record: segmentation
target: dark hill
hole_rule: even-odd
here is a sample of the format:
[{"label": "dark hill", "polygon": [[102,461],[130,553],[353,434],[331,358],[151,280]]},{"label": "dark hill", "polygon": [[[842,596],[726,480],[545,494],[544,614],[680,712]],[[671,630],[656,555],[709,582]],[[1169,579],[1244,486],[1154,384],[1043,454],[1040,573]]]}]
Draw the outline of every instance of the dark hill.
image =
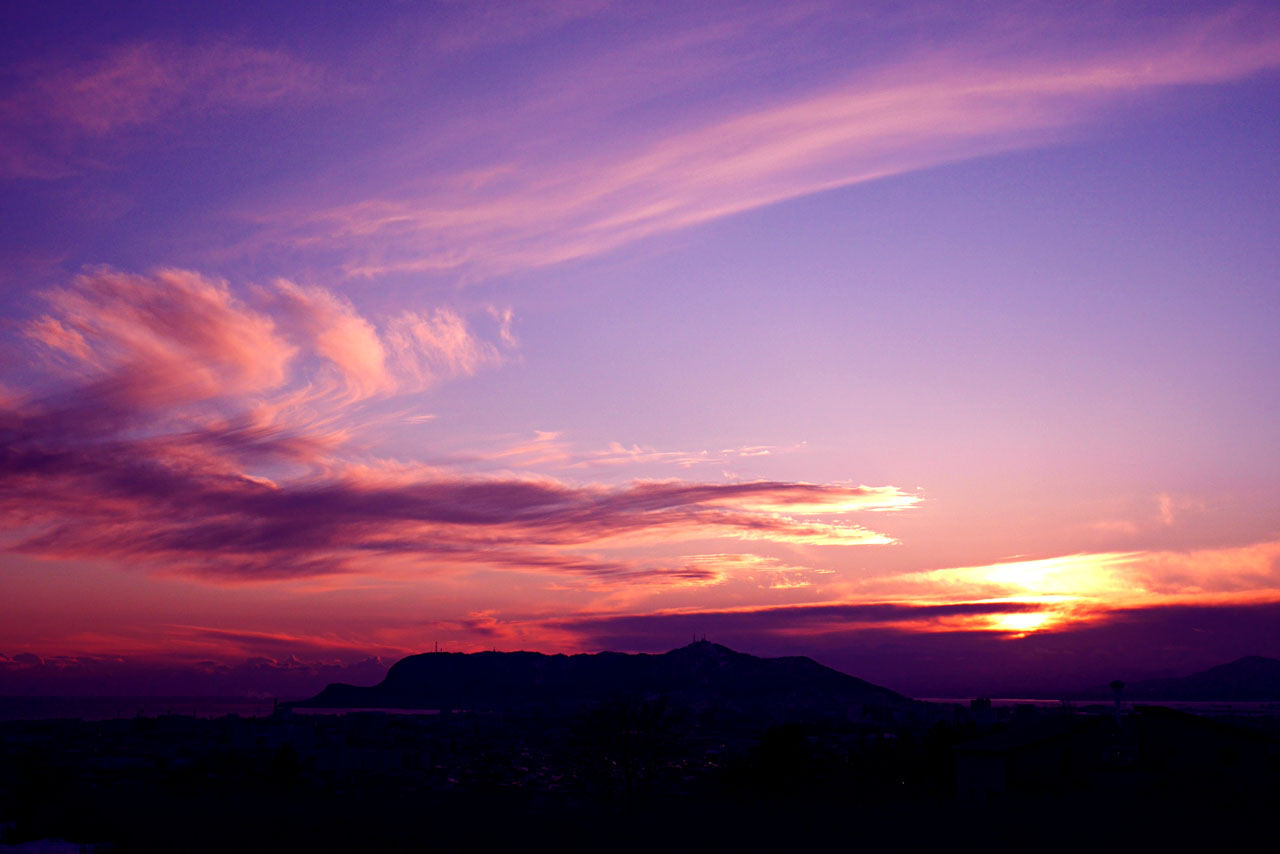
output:
[{"label": "dark hill", "polygon": [[[1261,701],[1280,700],[1280,660],[1258,656],[1249,656],[1184,677],[1153,679],[1132,683],[1123,689],[1122,695],[1125,700],[1238,701]],[[1110,688],[1102,687],[1088,692],[1091,697],[1111,697]]]},{"label": "dark hill", "polygon": [[566,709],[593,705],[620,697],[661,698],[673,704],[688,707],[713,707],[749,712],[796,710],[845,714],[866,707],[906,707],[914,702],[889,690],[825,667],[806,657],[758,658],[704,640],[660,655],[605,652],[567,656],[525,652],[427,653],[408,657],[394,664],[381,684],[365,688],[332,683],[314,698],[291,705],[304,708],[466,709],[537,707]]}]

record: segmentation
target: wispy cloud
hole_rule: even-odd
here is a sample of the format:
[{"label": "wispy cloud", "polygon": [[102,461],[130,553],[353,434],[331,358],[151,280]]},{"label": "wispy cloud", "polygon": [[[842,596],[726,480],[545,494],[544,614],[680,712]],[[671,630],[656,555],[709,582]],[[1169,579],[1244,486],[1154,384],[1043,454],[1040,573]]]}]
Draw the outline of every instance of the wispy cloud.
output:
[{"label": "wispy cloud", "polygon": [[[597,472],[619,469],[633,471],[640,467],[658,470],[673,468],[687,470],[702,466],[722,466],[730,462],[791,453],[805,449],[805,442],[788,445],[749,445],[731,448],[691,450],[669,450],[634,443],[628,446],[614,440],[602,448],[580,447],[570,440],[563,431],[538,431],[530,435],[494,437],[474,449],[435,459],[436,464],[474,467],[481,464],[494,463],[510,468],[549,468],[570,471],[583,470]],[[918,496],[899,495],[905,505],[919,500]]]},{"label": "wispy cloud", "polygon": [[760,588],[775,590],[809,588],[814,577],[830,574],[832,570],[820,570],[805,566],[788,563],[780,559],[756,554],[728,553],[687,555],[681,560],[685,566],[713,568],[727,577],[738,576]]},{"label": "wispy cloud", "polygon": [[13,69],[10,87],[0,93],[0,175],[33,178],[59,177],[103,160],[103,141],[109,136],[133,128],[148,126],[178,114],[214,114],[227,110],[261,108],[332,89],[332,76],[311,64],[282,51],[223,41],[198,45],[145,41],[111,45],[94,57],[47,61]]},{"label": "wispy cloud", "polygon": [[578,453],[568,465],[572,468],[593,468],[634,465],[648,463],[671,465],[684,469],[702,465],[722,465],[732,460],[769,456],[802,448],[804,443],[787,447],[767,445],[755,445],[713,450],[685,451],[671,451],[635,444],[626,446],[618,442],[613,442],[603,450]]},{"label": "wispy cloud", "polygon": [[395,189],[316,207],[315,200],[263,220],[269,240],[338,254],[352,276],[450,270],[492,273],[543,265],[600,253],[640,239],[807,194],[995,152],[1041,144],[1095,121],[1100,111],[1166,86],[1228,82],[1280,65],[1280,39],[1272,12],[1246,8],[1214,16],[1174,19],[1118,43],[1101,39],[1075,44],[1073,52],[1031,44],[1020,56],[998,49],[988,40],[951,44],[851,76],[848,80],[759,106],[717,111],[698,122],[677,122],[678,129],[616,136],[597,124],[587,136],[581,124],[593,122],[590,111],[567,124],[561,145],[505,146],[502,159],[459,172],[416,175],[397,165]]},{"label": "wispy cloud", "polygon": [[379,459],[361,451],[355,437],[381,416],[367,406],[452,376],[466,376],[500,359],[500,348],[477,337],[462,317],[446,309],[392,317],[381,326],[359,315],[348,302],[325,291],[281,281],[256,293],[256,303],[236,295],[227,283],[182,270],[142,276],[97,269],[46,295],[50,312],[25,324],[45,372],[19,378],[26,392],[4,403],[0,490],[6,549],[50,557],[128,561],[229,580],[302,577],[383,566],[441,571],[485,567],[650,583],[656,578],[702,584],[715,581],[724,571],[707,565],[602,557],[581,551],[645,543],[718,538],[802,544],[854,545],[892,543],[894,538],[845,521],[855,511],[910,507],[917,498],[892,487],[764,481],[726,483],[650,480],[611,486],[569,483],[549,477],[450,473],[418,463]]},{"label": "wispy cloud", "polygon": [[170,410],[182,404],[251,397],[260,405],[281,405],[331,394],[346,401],[421,389],[445,379],[468,375],[503,361],[498,346],[479,340],[467,322],[450,308],[436,308],[426,327],[436,334],[404,335],[407,313],[386,320],[382,331],[358,313],[348,300],[325,290],[280,280],[247,298],[235,295],[227,282],[188,271],[171,269],[140,276],[100,267],[77,276],[70,286],[50,290],[43,295],[51,311],[24,324],[27,337],[42,346],[39,356],[81,395],[91,392],[134,407]]}]

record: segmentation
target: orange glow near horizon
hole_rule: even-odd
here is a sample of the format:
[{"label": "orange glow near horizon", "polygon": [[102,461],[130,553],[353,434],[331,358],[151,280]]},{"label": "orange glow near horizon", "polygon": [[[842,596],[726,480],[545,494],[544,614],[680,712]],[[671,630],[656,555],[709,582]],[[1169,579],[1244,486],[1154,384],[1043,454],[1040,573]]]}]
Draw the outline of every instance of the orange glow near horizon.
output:
[{"label": "orange glow near horizon", "polygon": [[1055,622],[1050,614],[1042,613],[1020,613],[995,615],[991,620],[994,629],[999,631],[1016,633],[1020,636],[1043,628]]},{"label": "orange glow near horizon", "polygon": [[[1171,656],[1208,636],[1195,609],[1280,604],[1280,399],[1274,198],[1280,198],[1280,153],[1273,120],[1280,100],[1280,3],[1249,0],[1215,3],[839,4],[625,4],[530,0],[526,3],[380,4],[354,19],[317,5],[281,16],[246,3],[218,16],[88,10],[71,17],[30,2],[0,30],[0,186],[0,676],[40,658],[349,662],[431,648],[654,651],[714,628],[759,653],[916,656],[920,669],[983,660],[995,671],[1031,646],[1059,649],[1119,636],[1163,608],[1169,623],[1145,636]],[[1259,618],[1222,649],[1280,656],[1280,632]]]}]

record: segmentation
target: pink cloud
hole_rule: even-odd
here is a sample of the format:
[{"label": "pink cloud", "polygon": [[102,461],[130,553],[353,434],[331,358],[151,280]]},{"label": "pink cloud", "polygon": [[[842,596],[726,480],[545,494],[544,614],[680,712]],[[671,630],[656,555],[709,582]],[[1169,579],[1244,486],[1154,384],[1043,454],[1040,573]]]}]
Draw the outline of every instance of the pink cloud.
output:
[{"label": "pink cloud", "polygon": [[[603,252],[637,240],[803,195],[991,153],[1043,144],[1096,122],[1100,113],[1134,97],[1171,86],[1216,83],[1243,78],[1280,65],[1280,45],[1273,13],[1245,9],[1213,16],[1178,20],[1117,41],[1067,42],[1073,50],[1035,45],[1021,57],[1008,58],[1009,46],[981,39],[934,48],[927,54],[862,72],[838,85],[747,108],[614,138],[592,114],[561,116],[556,107],[532,104],[531,127],[551,126],[571,135],[583,123],[591,127],[590,143],[537,144],[456,175],[414,177],[410,165],[395,166],[394,189],[341,203],[308,203],[266,218],[266,240],[338,251],[352,276],[375,276],[395,272],[471,270],[486,274],[550,264]],[[597,70],[576,75],[591,87]]]},{"label": "pink cloud", "polygon": [[[440,308],[430,313],[405,312],[391,320],[386,336],[400,364],[425,387],[444,377],[473,375],[482,367],[501,363],[501,355],[495,345],[479,341],[471,334],[465,321],[452,310]],[[510,316],[504,319],[500,334],[505,344],[515,342],[510,331]]]},{"label": "pink cloud", "polygon": [[[374,326],[358,314],[350,302],[321,288],[306,288],[283,280],[276,283],[276,297],[281,313],[288,318],[301,334],[313,342],[316,352],[335,366],[348,397],[357,399],[391,391],[397,384],[388,371],[386,349]],[[463,326],[462,335],[468,337],[469,331]]]},{"label": "pink cloud", "polygon": [[[477,449],[440,458],[439,465],[465,466],[473,468],[485,463],[496,463],[513,468],[553,468],[567,471],[625,469],[634,471],[638,467],[671,467],[689,469],[701,466],[722,465],[740,459],[789,453],[805,449],[805,442],[788,445],[753,445],[713,450],[667,450],[636,444],[627,445],[614,441],[601,448],[579,448],[560,431],[534,431],[532,436],[499,436],[478,445]],[[906,503],[914,503],[917,498],[910,498]]]},{"label": "pink cloud", "polygon": [[703,564],[611,557],[583,552],[649,543],[723,538],[779,543],[845,545],[892,543],[894,538],[839,519],[855,511],[910,506],[917,498],[894,488],[767,481],[726,483],[639,480],[613,486],[569,483],[545,476],[450,474],[422,464],[372,460],[353,447],[352,438],[376,418],[355,407],[367,395],[414,391],[448,376],[468,375],[500,359],[497,345],[477,339],[461,316],[448,309],[392,317],[382,332],[348,302],[322,290],[281,282],[257,293],[257,306],[234,294],[227,283],[176,269],[143,276],[96,269],[47,295],[50,313],[27,323],[28,339],[44,357],[48,375],[27,383],[25,399],[2,412],[5,457],[0,458],[0,505],[4,510],[3,548],[32,555],[136,563],[226,580],[264,580],[372,570],[453,572],[484,567],[639,583],[714,583],[724,572]]},{"label": "pink cloud", "polygon": [[295,349],[282,338],[272,318],[253,310],[232,295],[226,283],[181,270],[164,270],[148,277],[101,269],[79,275],[71,285],[45,294],[52,312],[28,324],[27,333],[59,357],[64,367],[110,393],[137,403],[164,405],[267,390],[282,385]]},{"label": "pink cloud", "polygon": [[70,285],[44,294],[51,312],[26,323],[24,330],[61,372],[140,405],[148,401],[160,407],[226,398],[251,398],[265,409],[288,407],[329,394],[346,401],[416,390],[448,378],[471,375],[484,366],[500,364],[502,357],[496,345],[478,339],[466,320],[448,308],[438,308],[414,329],[413,341],[405,342],[404,315],[390,319],[382,332],[346,300],[323,289],[277,280],[271,288],[257,290],[258,304],[236,295],[225,281],[182,270],[161,270],[148,275],[128,274],[101,267],[79,275]]},{"label": "pink cloud", "polygon": [[136,43],[117,46],[94,60],[67,67],[42,77],[34,88],[47,115],[95,134],[106,133],[123,126],[149,123],[170,112],[181,109],[195,110],[231,106],[263,106],[295,94],[312,90],[320,83],[320,75],[311,67],[280,52],[222,43],[190,48],[154,43]]},{"label": "pink cloud", "polygon": [[159,42],[135,42],[108,46],[97,57],[37,64],[15,69],[14,85],[0,95],[0,166],[8,176],[44,178],[59,177],[101,159],[101,147],[90,157],[86,145],[131,128],[154,124],[173,115],[237,109],[260,108],[334,89],[329,75],[314,66],[284,52],[222,41],[192,46]]}]

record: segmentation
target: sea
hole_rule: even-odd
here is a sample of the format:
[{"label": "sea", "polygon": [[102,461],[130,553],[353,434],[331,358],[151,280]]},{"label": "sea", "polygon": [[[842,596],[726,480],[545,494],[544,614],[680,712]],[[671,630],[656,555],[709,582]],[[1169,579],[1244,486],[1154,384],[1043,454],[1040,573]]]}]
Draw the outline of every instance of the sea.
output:
[{"label": "sea", "polygon": [[[1122,701],[1122,709],[1128,709],[1135,705],[1159,706],[1202,715],[1280,716],[1280,701],[1196,701],[1174,700],[1144,700]],[[990,698],[991,705],[996,708],[1024,706],[1030,705],[1039,708],[1057,708],[1063,706],[1063,701],[1035,698]],[[1098,707],[1113,708],[1114,700],[1096,699],[1067,701],[1067,705],[1076,710]],[[973,698],[919,698],[925,702],[968,706]]]},{"label": "sea", "polygon": [[[175,696],[114,697],[91,696],[0,696],[0,722],[24,720],[75,719],[89,721],[169,715],[180,715],[202,718],[216,718],[232,715],[243,717],[264,717],[272,714],[275,700],[265,697],[197,697]],[[1140,705],[1158,705],[1207,716],[1280,717],[1280,702],[1237,701],[1144,701]],[[297,709],[300,714],[348,714],[377,711],[390,714],[431,715],[440,713],[434,709],[377,710],[371,709]],[[1036,698],[991,698],[992,706],[999,708],[1031,705],[1046,709],[1063,706],[1061,701]],[[1071,701],[1070,706],[1078,712],[1090,707],[1112,707],[1111,700]],[[919,698],[927,702],[968,706],[971,698]],[[1133,704],[1125,701],[1122,706],[1129,709]]]},{"label": "sea", "polygon": [[0,696],[0,721],[59,719],[77,719],[89,721],[139,717],[156,717],[170,714],[209,718],[237,715],[242,717],[267,716],[273,712],[273,698],[253,697],[193,697],[171,696],[120,697],[82,696]]}]

